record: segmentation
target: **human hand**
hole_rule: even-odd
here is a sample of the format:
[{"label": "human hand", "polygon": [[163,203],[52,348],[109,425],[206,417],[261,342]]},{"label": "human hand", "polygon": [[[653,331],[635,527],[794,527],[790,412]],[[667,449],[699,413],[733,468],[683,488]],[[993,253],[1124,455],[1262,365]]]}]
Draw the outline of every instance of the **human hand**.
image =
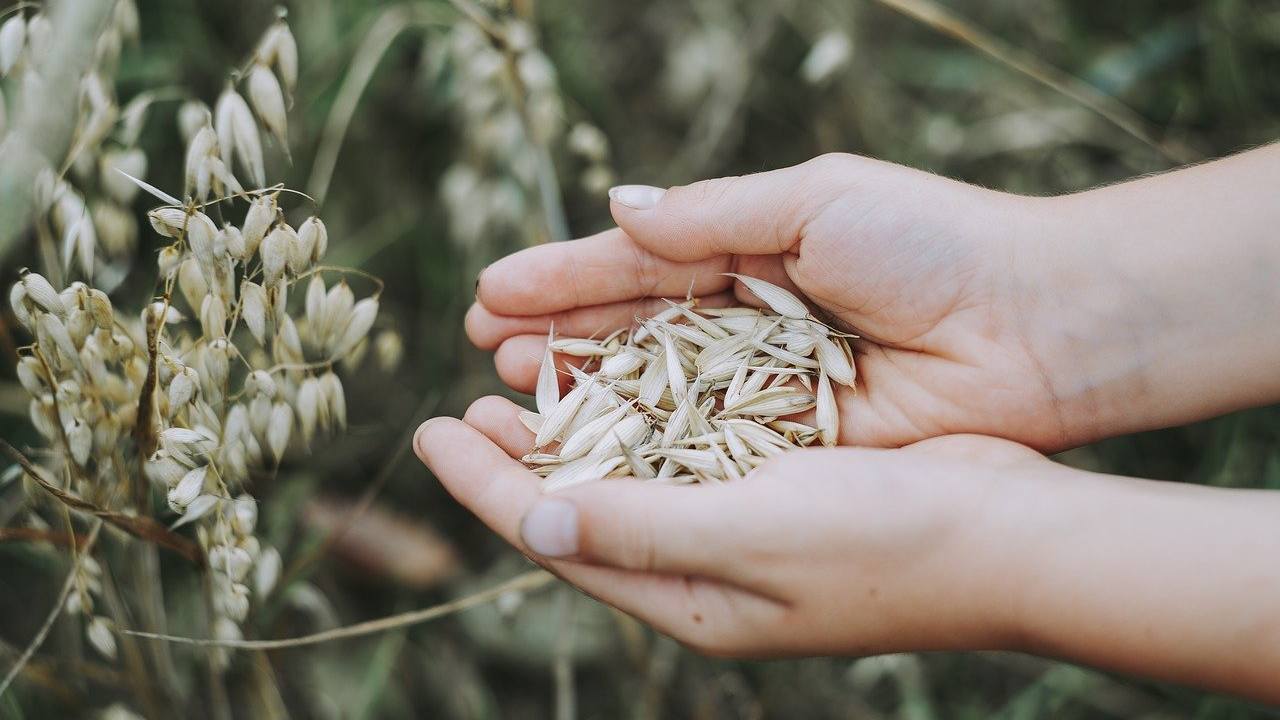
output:
[{"label": "human hand", "polygon": [[776,456],[739,481],[718,485],[671,486],[633,480],[602,480],[544,496],[538,478],[517,460],[534,442],[511,401],[492,397],[474,402],[463,421],[438,417],[418,429],[416,452],[456,499],[515,547],[584,591],[706,654],[756,657],[958,649],[1021,650],[1280,702],[1280,615],[1280,577],[1273,564],[1280,551],[1280,496],[1273,492],[1229,490],[1113,477],[1066,468],[1014,443],[976,436],[940,437],[897,449],[804,449]]},{"label": "human hand", "polygon": [[731,655],[863,654],[912,649],[1007,647],[1015,623],[1013,555],[1021,551],[999,492],[1008,468],[1049,464],[1040,455],[1012,443],[973,436],[936,439],[901,449],[816,449],[778,455],[739,482],[681,487],[627,480],[597,482],[545,496],[539,493],[539,479],[516,460],[532,446],[533,436],[516,418],[520,408],[504,398],[488,397],[474,403],[462,421],[442,417],[422,426],[415,443],[419,455],[457,499],[511,544],[589,594],[631,614],[704,653]]},{"label": "human hand", "polygon": [[1067,447],[1094,435],[1055,396],[1048,363],[1025,341],[1039,268],[1015,263],[1014,242],[1035,232],[1037,200],[989,191],[898,166],[849,155],[827,155],[795,167],[750,176],[707,181],[664,191],[633,186],[615,190],[611,209],[620,227],[583,240],[535,247],[500,260],[482,272],[467,323],[468,335],[480,348],[497,349],[496,367],[507,384],[526,393],[533,389],[548,329],[553,322],[558,334],[583,336],[610,331],[663,308],[659,297],[692,294],[713,305],[731,302],[730,290],[742,301],[757,302],[745,289],[719,273],[734,272],[762,278],[801,294],[844,328],[864,337],[854,345],[860,373],[856,390],[840,387],[841,444],[896,446],[950,433],[979,433],[1011,438],[1042,449]]}]

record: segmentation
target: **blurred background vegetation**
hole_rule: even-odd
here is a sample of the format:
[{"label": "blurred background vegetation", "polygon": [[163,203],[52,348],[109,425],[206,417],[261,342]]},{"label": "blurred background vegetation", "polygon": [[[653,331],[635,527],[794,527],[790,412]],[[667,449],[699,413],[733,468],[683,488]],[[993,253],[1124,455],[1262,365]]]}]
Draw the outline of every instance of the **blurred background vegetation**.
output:
[{"label": "blurred background vegetation", "polygon": [[[451,501],[407,451],[408,434],[428,414],[459,414],[482,393],[503,392],[487,357],[466,344],[461,325],[478,270],[502,254],[565,232],[579,237],[610,226],[604,191],[616,179],[664,186],[785,166],[831,150],[861,153],[996,188],[1034,194],[1066,193],[1248,148],[1280,136],[1280,3],[1243,0],[1093,2],[944,0],[714,0],[607,3],[584,0],[494,0],[478,5],[514,47],[540,46],[549,62],[521,62],[519,91],[492,81],[504,56],[475,24],[445,1],[308,0],[289,3],[303,69],[291,121],[294,162],[271,173],[322,197],[333,262],[362,268],[386,280],[383,312],[405,337],[405,359],[392,375],[364,368],[347,376],[352,430],[254,491],[263,504],[263,533],[291,560],[314,556],[246,625],[251,637],[285,637],[424,606],[484,587],[527,569],[527,563]],[[643,718],[1247,718],[1270,714],[1242,701],[1011,654],[940,654],[757,663],[704,659],[579,595],[556,587],[406,630],[307,648],[238,655],[226,682],[238,717]],[[124,49],[116,88],[122,101],[146,90],[185,88],[210,103],[274,15],[274,3],[248,0],[140,0],[142,45]],[[1064,461],[1091,468],[1185,482],[1280,488],[1280,416],[1262,408],[1194,426],[1117,439],[1064,454]],[[141,712],[124,666],[109,666],[81,648],[77,624],[63,622],[0,706],[0,718],[88,717],[117,702]],[[0,542],[0,666],[7,667],[49,609],[66,568],[64,551],[32,543]],[[149,181],[163,188],[181,187],[183,148],[170,101],[154,107],[141,143],[150,159]],[[0,435],[18,445],[36,445],[7,341],[0,364]],[[140,301],[150,293],[156,238],[142,238],[137,274],[126,276],[116,296]],[[199,580],[164,557],[174,626],[184,619],[182,586]],[[204,716],[205,677],[192,672],[177,716]],[[21,242],[0,263],[6,287],[37,252]],[[0,486],[0,520],[14,518],[22,483]],[[373,502],[346,532],[322,541],[363,497]],[[198,667],[201,653],[176,646],[176,661]],[[331,183],[325,177],[324,153],[334,160]]]}]

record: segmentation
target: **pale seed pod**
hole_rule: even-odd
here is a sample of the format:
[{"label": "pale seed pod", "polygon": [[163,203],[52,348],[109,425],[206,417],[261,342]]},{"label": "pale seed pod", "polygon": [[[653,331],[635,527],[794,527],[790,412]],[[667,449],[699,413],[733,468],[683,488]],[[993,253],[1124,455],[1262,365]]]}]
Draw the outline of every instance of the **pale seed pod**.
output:
[{"label": "pale seed pod", "polygon": [[298,53],[296,41],[287,24],[283,22],[278,22],[275,27],[273,41],[275,66],[277,70],[286,95],[291,98],[295,89],[298,75]]},{"label": "pale seed pod", "polygon": [[273,404],[268,396],[258,395],[251,400],[249,407],[249,419],[252,432],[255,438],[265,443],[267,430],[270,421]]},{"label": "pale seed pod", "polygon": [[273,197],[267,196],[260,196],[252,201],[246,215],[242,229],[245,245],[245,254],[240,259],[247,262],[256,252],[275,219],[276,215],[276,209]]},{"label": "pale seed pod", "polygon": [[[200,169],[201,177],[220,193],[225,193],[233,195],[238,195],[244,193],[244,188],[236,178],[229,167],[218,156],[210,156],[205,158]],[[220,182],[221,187],[217,186]]]},{"label": "pale seed pod", "polygon": [[108,620],[101,616],[94,616],[89,622],[86,629],[86,636],[89,643],[99,654],[110,660],[115,660],[117,656],[117,645],[113,630]]},{"label": "pale seed pod", "polygon": [[838,440],[839,423],[838,408],[829,377],[825,370],[820,370],[818,379],[816,397],[816,421],[822,444],[829,447],[836,445]]},{"label": "pale seed pod", "polygon": [[198,497],[189,504],[183,512],[183,516],[170,527],[173,529],[192,522],[202,517],[219,505],[219,498],[213,495],[206,494]]},{"label": "pale seed pod", "polygon": [[206,298],[210,297],[208,285],[199,263],[194,256],[188,256],[179,266],[177,282],[180,291],[191,309],[197,311],[202,307]]},{"label": "pale seed pod", "polygon": [[296,325],[291,316],[285,315],[277,320],[277,332],[273,346],[273,350],[277,353],[277,360],[284,362],[302,362],[304,358],[300,337]]},{"label": "pale seed pod", "polygon": [[29,394],[37,397],[48,391],[43,369],[39,361],[34,357],[28,355],[22,357],[17,364],[16,373],[20,383]]},{"label": "pale seed pod", "polygon": [[347,354],[340,361],[342,368],[348,372],[354,373],[360,369],[368,352],[369,343],[367,339],[360,342]]},{"label": "pale seed pod", "polygon": [[319,408],[321,401],[319,381],[312,377],[307,377],[299,387],[295,401],[297,415],[302,432],[304,444],[309,444],[314,434],[319,414]]},{"label": "pale seed pod", "polygon": [[88,292],[88,309],[94,321],[99,328],[110,329],[113,325],[113,312],[111,303],[108,296],[102,291],[92,287]]},{"label": "pale seed pod", "polygon": [[178,107],[177,122],[184,143],[190,143],[201,129],[212,124],[212,115],[208,106],[203,101],[191,99],[184,102]]},{"label": "pale seed pod", "polygon": [[66,436],[71,456],[77,465],[84,467],[87,463],[92,446],[92,432],[90,426],[83,420],[79,418],[74,418],[64,426],[64,432]]},{"label": "pale seed pod", "polygon": [[147,461],[145,465],[145,471],[149,479],[169,489],[175,487],[189,470],[164,450],[157,450]]},{"label": "pale seed pod", "polygon": [[[310,268],[314,249],[315,235],[310,233],[304,238],[300,233],[289,228],[289,254],[288,261],[289,269],[296,275],[300,275]],[[283,223],[280,227],[289,227]]]},{"label": "pale seed pod", "polygon": [[27,298],[46,311],[55,315],[60,318],[65,317],[67,310],[58,293],[49,282],[42,275],[32,272],[27,272],[21,279]]},{"label": "pale seed pod", "polygon": [[113,258],[121,258],[130,254],[137,245],[138,225],[132,213],[109,200],[95,200],[90,207],[89,213],[99,241],[107,256]]},{"label": "pale seed pod", "polygon": [[288,146],[286,109],[282,90],[274,74],[264,65],[256,63],[250,71],[248,78],[248,93],[254,109],[258,117],[274,137],[281,148],[286,151]]},{"label": "pale seed pod", "polygon": [[308,284],[305,300],[305,316],[313,337],[317,345],[321,345],[328,332],[326,312],[326,288],[323,280],[318,273],[313,274]]},{"label": "pale seed pod", "polygon": [[275,461],[279,463],[289,442],[294,419],[292,408],[286,402],[276,402],[272,408],[266,432],[268,446]]},{"label": "pale seed pod", "polygon": [[69,266],[69,256],[74,253],[78,265],[85,277],[91,277],[92,273],[95,247],[97,243],[96,232],[89,214],[83,214],[70,223],[64,236],[63,243],[66,258],[65,262]]},{"label": "pale seed pod", "polygon": [[224,444],[240,441],[243,442],[252,432],[250,425],[248,408],[242,403],[235,403],[228,411],[223,424],[221,439]]},{"label": "pale seed pod", "polygon": [[47,440],[53,441],[59,435],[59,428],[53,417],[53,395],[49,393],[43,393],[37,398],[33,398],[28,405],[29,418],[39,434]]},{"label": "pale seed pod", "polygon": [[282,277],[289,256],[290,238],[294,233],[283,230],[288,226],[282,223],[270,232],[262,242],[260,249],[264,276],[264,284],[269,285],[273,284]]},{"label": "pale seed pod", "polygon": [[322,395],[328,410],[327,415],[333,426],[341,430],[346,428],[347,422],[347,410],[344,391],[340,378],[334,373],[330,371],[322,375],[319,380]]},{"label": "pale seed pod", "polygon": [[120,150],[109,150],[103,153],[99,162],[99,176],[102,187],[112,199],[125,206],[131,203],[140,189],[133,181],[121,174],[122,172],[140,180],[145,179],[148,165],[146,155],[139,147]]},{"label": "pale seed pod", "polygon": [[42,13],[37,13],[28,20],[27,27],[27,44],[31,56],[38,58],[46,58],[52,34],[52,22]]},{"label": "pale seed pod", "polygon": [[220,242],[225,246],[228,253],[232,258],[242,261],[246,260],[246,253],[247,247],[243,235],[239,229],[229,224],[225,224],[220,232]]},{"label": "pale seed pod", "polygon": [[29,330],[33,329],[33,318],[27,302],[27,295],[24,284],[20,281],[13,284],[10,289],[9,295],[9,299],[12,310],[19,323]]},{"label": "pale seed pod", "polygon": [[261,143],[249,106],[229,82],[216,103],[214,125],[223,162],[232,168],[232,155],[256,187],[265,186],[265,166]]},{"label": "pale seed pod", "polygon": [[211,126],[207,125],[199,130],[189,143],[185,158],[184,187],[184,194],[188,196],[200,185],[204,186],[201,192],[197,193],[195,197],[202,202],[208,198],[208,174],[205,170],[205,180],[201,182],[201,171],[207,158],[218,153],[218,140],[217,135]]},{"label": "pale seed pod", "polygon": [[66,358],[78,366],[79,360],[78,352],[65,326],[54,314],[46,313],[40,315],[37,321],[37,336],[39,344],[48,350],[57,349],[56,356]]},{"label": "pale seed pod", "polygon": [[248,614],[249,605],[248,588],[240,583],[232,583],[228,593],[221,598],[221,605],[227,617],[236,622],[242,622]]},{"label": "pale seed pod", "polygon": [[731,277],[741,282],[758,298],[778,314],[788,318],[801,319],[808,317],[809,313],[807,306],[793,294],[778,286],[761,279],[734,273],[722,273],[722,275]]},{"label": "pale seed pod", "polygon": [[273,320],[278,324],[284,323],[285,318],[289,316],[288,307],[288,298],[289,284],[285,282],[281,282],[271,287],[267,288],[268,298],[270,302],[273,315]]},{"label": "pale seed pod", "polygon": [[538,413],[544,417],[550,415],[560,401],[559,379],[555,368],[552,346],[554,339],[554,324],[549,331],[547,343],[544,349],[536,385],[535,402]]},{"label": "pale seed pod", "polygon": [[194,397],[199,381],[198,375],[191,367],[183,366],[179,371],[175,373],[168,387],[168,416],[173,417]]},{"label": "pale seed pod", "polygon": [[[234,502],[231,509],[231,525],[236,532],[246,536],[251,535],[255,529],[258,516],[258,505],[254,498],[246,494],[238,497]],[[248,558],[248,552],[245,557]]]},{"label": "pale seed pod", "polygon": [[95,323],[89,312],[76,306],[69,312],[66,324],[67,329],[73,344],[78,350],[83,347],[85,341],[94,329]]},{"label": "pale seed pod", "polygon": [[[226,550],[224,563],[221,567],[229,578],[238,583],[243,580],[252,566],[252,559],[249,553],[240,547],[231,547]],[[233,514],[232,519],[233,527],[237,516]]]},{"label": "pale seed pod", "polygon": [[170,508],[177,513],[183,513],[190,505],[203,492],[208,472],[208,465],[202,465],[186,472],[183,476],[167,493],[167,501]]},{"label": "pale seed pod", "polygon": [[221,402],[222,395],[221,390],[225,385],[229,375],[230,365],[231,346],[227,338],[221,337],[209,343],[207,352],[203,356],[204,377],[205,387],[210,390],[209,396],[210,402]]},{"label": "pale seed pod", "polygon": [[201,450],[210,443],[210,438],[195,430],[179,427],[171,427],[162,431],[160,437],[163,444],[179,449],[186,449]]},{"label": "pale seed pod", "polygon": [[187,214],[182,208],[165,206],[148,211],[148,218],[154,230],[162,236],[173,238],[180,237],[187,225]]},{"label": "pale seed pod", "polygon": [[821,366],[834,382],[851,387],[855,384],[855,370],[844,350],[828,337],[814,333],[816,357]]},{"label": "pale seed pod", "polygon": [[212,339],[224,338],[226,334],[227,310],[222,300],[213,294],[209,294],[203,299],[200,311],[201,328],[205,338]]},{"label": "pale seed pod", "polygon": [[212,276],[215,269],[215,243],[218,232],[217,227],[209,217],[202,212],[196,211],[190,217],[187,223],[186,239],[201,265],[208,275]]},{"label": "pale seed pod", "polygon": [[332,356],[341,357],[351,350],[365,338],[372,326],[378,311],[378,301],[374,298],[366,298],[354,304],[349,321],[333,348]]},{"label": "pale seed pod", "polygon": [[341,331],[348,325],[355,301],[354,295],[344,279],[330,289],[325,302],[326,324],[331,335]]},{"label": "pale seed pod", "polygon": [[387,374],[393,372],[398,368],[403,357],[403,342],[398,332],[392,329],[387,329],[380,332],[374,340],[374,350],[380,369]]},{"label": "pale seed pod", "polygon": [[179,246],[175,244],[166,247],[161,250],[158,255],[158,268],[161,278],[167,281],[177,272],[183,259],[183,254]]},{"label": "pale seed pod", "polygon": [[23,15],[20,11],[12,16],[0,26],[0,76],[7,76],[16,65],[21,57],[26,40],[27,24]]},{"label": "pale seed pod", "polygon": [[299,245],[299,252],[307,254],[306,265],[318,261],[326,252],[328,243],[327,228],[319,218],[313,216],[304,221],[298,229]]},{"label": "pale seed pod", "polygon": [[277,385],[272,375],[263,370],[254,370],[246,376],[245,385],[246,392],[270,399],[275,399],[277,392]]},{"label": "pale seed pod", "polygon": [[282,568],[282,559],[278,550],[273,547],[265,547],[261,551],[254,568],[254,589],[261,596],[268,595],[274,588],[279,578]]},{"label": "pale seed pod", "polygon": [[259,285],[249,280],[242,281],[240,292],[241,315],[252,334],[259,344],[264,344],[266,336],[266,313],[267,299],[265,290]]}]

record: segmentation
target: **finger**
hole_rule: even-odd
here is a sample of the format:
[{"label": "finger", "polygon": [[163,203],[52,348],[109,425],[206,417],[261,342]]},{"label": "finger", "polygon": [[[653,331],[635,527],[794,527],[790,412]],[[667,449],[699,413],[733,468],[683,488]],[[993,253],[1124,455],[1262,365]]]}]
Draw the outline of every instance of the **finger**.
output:
[{"label": "finger", "polygon": [[[659,630],[710,649],[746,635],[745,629],[775,623],[782,610],[775,602],[706,579],[644,573],[566,561],[547,560],[547,565],[553,572],[597,598],[655,626]],[[493,530],[523,552],[530,553],[519,536],[520,518],[539,495],[536,477],[508,455],[480,431],[454,418],[437,418],[424,423],[417,431],[414,444],[417,454],[453,496]]]},{"label": "finger", "polygon": [[853,156],[825,156],[797,166],[745,176],[709,180],[664,190],[645,186],[617,186],[610,191],[611,211],[616,222],[635,242],[657,256],[684,262],[698,261],[726,254],[775,254],[793,250],[807,222],[840,191]]},{"label": "finger", "polygon": [[[467,313],[465,324],[468,336],[477,347],[490,351],[514,335],[529,334],[546,335],[553,324],[558,336],[577,337],[599,337],[616,330],[634,325],[635,317],[646,318],[665,310],[669,305],[661,298],[645,298],[628,301],[590,306],[542,315],[507,315],[496,313],[480,302],[473,304]],[[732,303],[733,297],[726,292],[697,299],[700,307],[723,307]],[[680,302],[684,297],[674,297],[673,301]]]},{"label": "finger", "polygon": [[[603,480],[538,498],[522,521],[522,537],[527,547],[547,558],[568,559],[646,572],[702,574],[717,578],[734,565],[731,558],[742,553],[737,541],[753,537],[751,526],[755,521],[751,507],[738,509],[732,485],[682,487],[631,480]],[[533,438],[518,420],[519,406],[503,398],[491,397],[475,402],[466,414],[466,421],[511,455],[525,452]]]},{"label": "finger", "polygon": [[477,297],[487,309],[502,315],[543,315],[581,307],[626,301],[652,296],[706,295],[724,290],[731,282],[718,274],[728,270],[728,259],[716,258],[690,263],[673,262],[652,253],[615,228],[584,239],[539,245],[500,259],[482,272],[477,287]]},{"label": "finger", "polygon": [[[547,341],[546,335],[518,335],[503,342],[494,354],[494,364],[500,378],[515,391],[530,394],[534,393]],[[572,383],[572,378],[567,368],[571,366],[581,368],[590,358],[579,357],[560,354],[554,354],[555,366],[560,370],[558,374],[562,395]]]},{"label": "finger", "polygon": [[464,416],[464,422],[479,430],[511,457],[520,458],[534,447],[535,435],[520,422],[518,416],[525,409],[508,399],[498,396],[486,396],[473,402]]}]

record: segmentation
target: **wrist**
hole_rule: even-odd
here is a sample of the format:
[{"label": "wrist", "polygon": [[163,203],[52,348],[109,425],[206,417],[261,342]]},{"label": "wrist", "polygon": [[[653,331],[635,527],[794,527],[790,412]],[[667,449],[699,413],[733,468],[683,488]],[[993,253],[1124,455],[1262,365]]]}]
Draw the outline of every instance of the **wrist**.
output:
[{"label": "wrist", "polygon": [[1262,320],[1280,313],[1280,288],[1273,280],[1280,263],[1273,229],[1280,216],[1268,193],[1280,165],[1280,150],[1265,149],[1173,173],[1060,197],[1025,200],[1030,217],[1012,246],[1014,299],[1020,310],[1019,329],[1031,353],[1038,359],[1071,445],[1131,431],[1180,424],[1280,399],[1280,376],[1272,370],[1280,358],[1280,331]]},{"label": "wrist", "polygon": [[[1170,409],[1169,387],[1162,387],[1159,366],[1174,354],[1190,352],[1170,331],[1179,326],[1177,298],[1183,281],[1170,272],[1159,282],[1146,282],[1160,270],[1160,253],[1149,253],[1134,230],[1124,228],[1123,206],[1093,191],[1058,197],[1024,198],[1027,219],[1020,237],[1013,241],[1012,302],[1018,309],[1017,332],[1040,369],[1046,391],[1062,432],[1061,447],[1070,447],[1111,436],[1192,419],[1179,416],[1165,419]],[[1185,393],[1190,385],[1174,389],[1174,393]]]}]

